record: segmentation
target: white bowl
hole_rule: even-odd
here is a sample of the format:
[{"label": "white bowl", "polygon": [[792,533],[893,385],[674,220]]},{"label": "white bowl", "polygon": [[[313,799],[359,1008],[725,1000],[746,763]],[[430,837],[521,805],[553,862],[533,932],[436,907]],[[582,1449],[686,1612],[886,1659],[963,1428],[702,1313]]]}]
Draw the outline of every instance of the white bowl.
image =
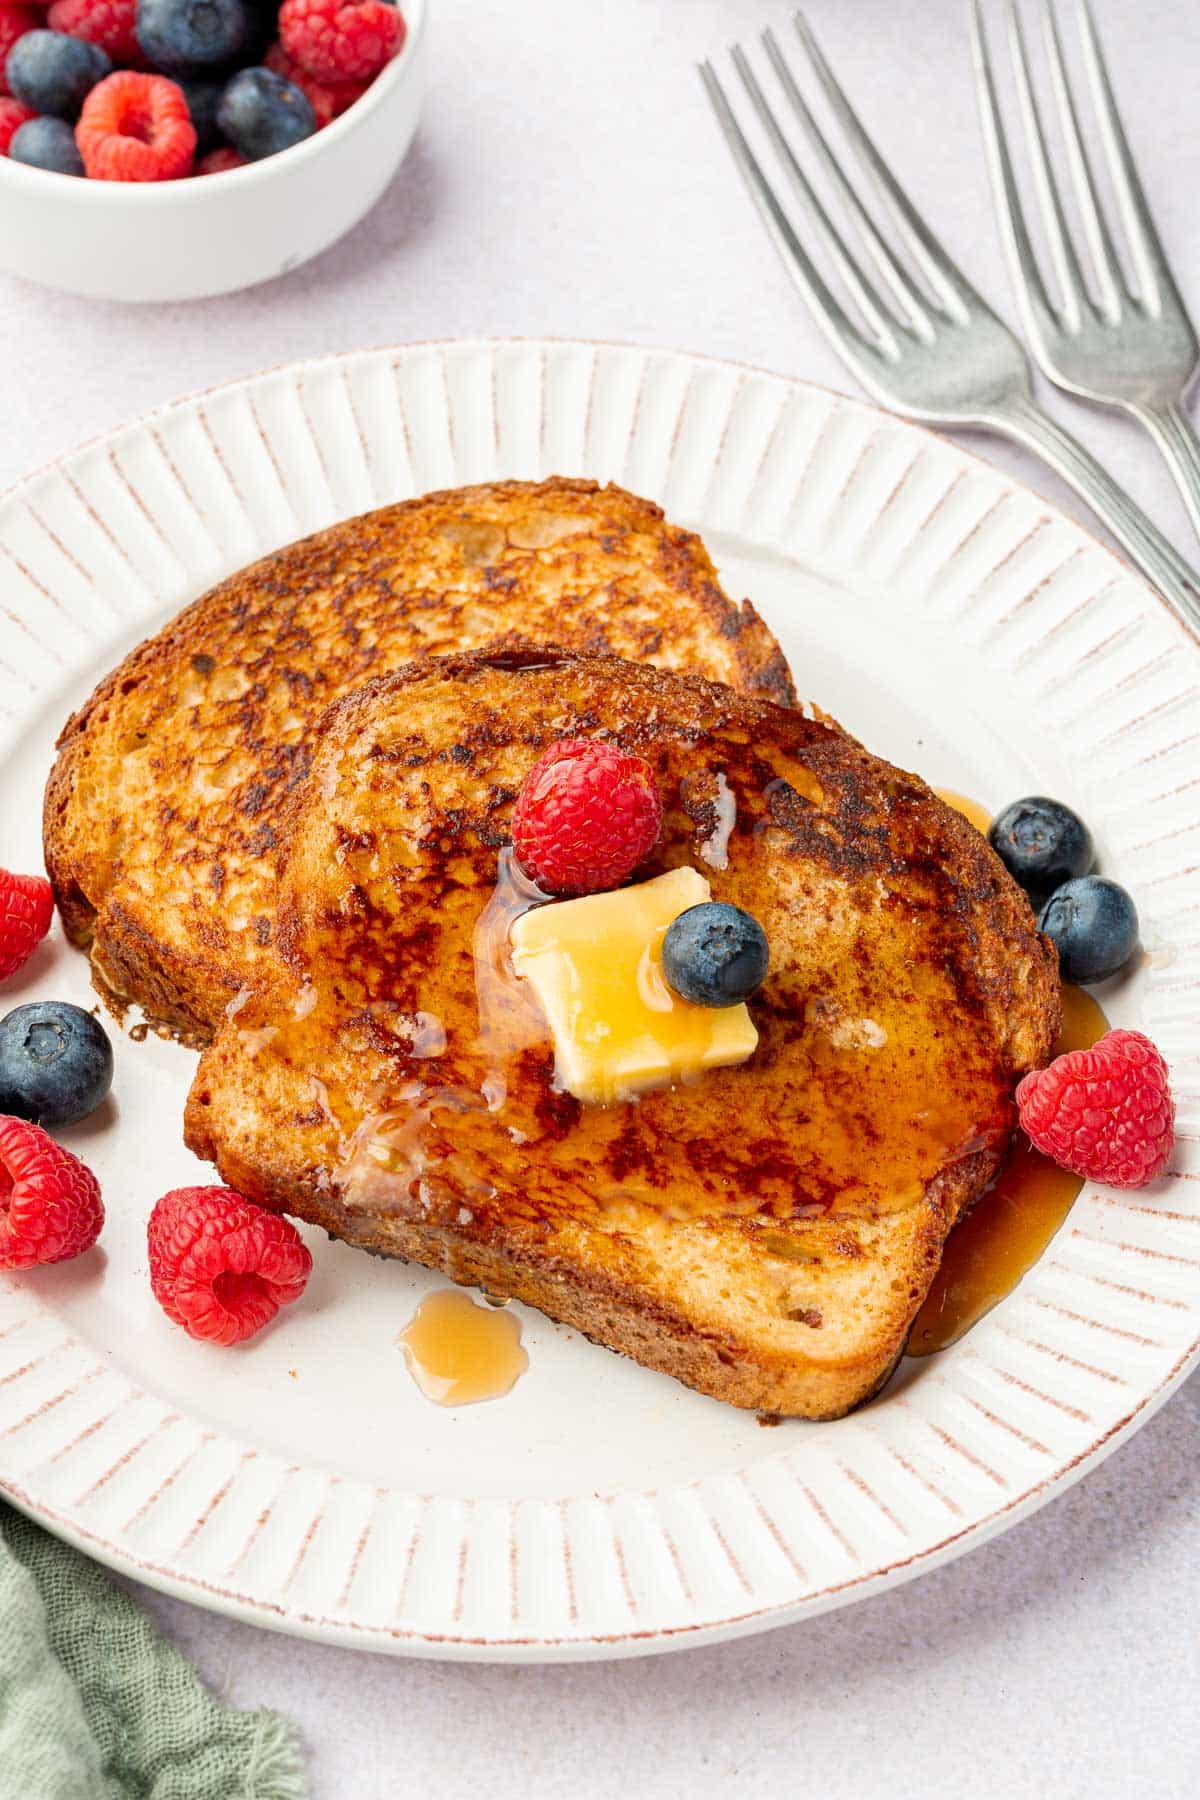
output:
[{"label": "white bowl", "polygon": [[176,301],[222,294],[273,279],[320,253],[352,227],[381,196],[414,137],[424,87],[426,55],[426,0],[401,0],[408,31],[403,48],[362,97],[341,118],[293,148],[229,172],[167,183],[128,184],[80,179],[40,170],[0,157],[0,268],[31,280],[88,297],[132,301]]}]

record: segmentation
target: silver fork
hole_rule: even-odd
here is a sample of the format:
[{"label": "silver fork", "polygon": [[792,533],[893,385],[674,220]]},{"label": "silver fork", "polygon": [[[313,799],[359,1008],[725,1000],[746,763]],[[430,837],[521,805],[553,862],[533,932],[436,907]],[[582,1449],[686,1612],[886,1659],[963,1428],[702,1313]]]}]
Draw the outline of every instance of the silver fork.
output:
[{"label": "silver fork", "polygon": [[1044,117],[1034,92],[1024,34],[1013,0],[1004,4],[1019,107],[1059,296],[1052,297],[1034,252],[1006,135],[979,0],[972,0],[973,40],[981,110],[997,202],[1027,334],[1041,369],[1057,385],[1086,399],[1130,413],[1151,433],[1178,483],[1196,529],[1200,533],[1200,442],[1180,404],[1196,373],[1200,347],[1159,240],[1120,119],[1088,2],[1078,0],[1078,20],[1093,103],[1136,287],[1122,269],[1081,130],[1079,106],[1068,75],[1056,7],[1042,0],[1042,27],[1063,142],[1091,263],[1092,291],[1083,268],[1085,258],[1066,218],[1060,179],[1051,163]]},{"label": "silver fork", "polygon": [[717,75],[706,61],[699,70],[730,150],[789,274],[832,345],[869,392],[894,411],[938,426],[980,428],[1008,437],[1039,455],[1081,495],[1155,587],[1193,630],[1200,629],[1200,580],[1094,457],[1032,401],[1030,364],[1022,347],[959,271],[913,207],[862,126],[799,13],[793,18],[803,52],[852,154],[857,171],[869,182],[905,249],[898,255],[846,174],[803,96],[774,33],[765,31],[761,40],[787,103],[878,275],[875,280],[819,200],[740,46],[731,53],[746,95],[810,223],[813,235],[851,295],[861,322],[851,318],[819,270],[748,141]]}]

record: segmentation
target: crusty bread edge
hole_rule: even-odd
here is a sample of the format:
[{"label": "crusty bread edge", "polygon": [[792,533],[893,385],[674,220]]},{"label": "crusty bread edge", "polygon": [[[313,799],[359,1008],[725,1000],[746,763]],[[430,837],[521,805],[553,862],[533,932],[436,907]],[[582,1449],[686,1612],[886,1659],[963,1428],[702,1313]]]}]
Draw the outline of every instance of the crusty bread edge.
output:
[{"label": "crusty bread edge", "polygon": [[202,1082],[197,1081],[188,1100],[184,1140],[197,1156],[216,1165],[222,1180],[247,1197],[324,1229],[333,1237],[373,1254],[413,1261],[498,1297],[517,1300],[578,1331],[600,1345],[739,1409],[817,1421],[841,1418],[878,1392],[900,1358],[915,1317],[936,1272],[949,1230],[994,1176],[1003,1158],[996,1150],[979,1151],[939,1174],[918,1206],[892,1218],[905,1220],[912,1240],[904,1246],[909,1282],[888,1325],[865,1355],[840,1361],[798,1359],[793,1349],[774,1354],[732,1332],[698,1322],[601,1264],[467,1235],[396,1215],[382,1218],[345,1205],[297,1176],[281,1162],[256,1155],[253,1165],[210,1139]]},{"label": "crusty bread edge", "polygon": [[[438,1270],[456,1281],[526,1303],[618,1353],[736,1407],[815,1420],[837,1419],[865,1401],[884,1383],[899,1357],[941,1259],[946,1239],[957,1220],[995,1177],[1004,1157],[997,1147],[979,1151],[942,1171],[916,1206],[890,1216],[900,1232],[893,1255],[907,1278],[868,1354],[842,1360],[797,1357],[793,1347],[774,1354],[736,1334],[690,1318],[599,1262],[528,1249],[518,1240],[487,1240],[395,1215],[379,1217],[342,1203],[289,1166],[272,1143],[255,1142],[250,1155],[241,1155],[236,1144],[217,1145],[209,1125],[202,1065],[185,1113],[185,1141],[196,1154],[217,1165],[223,1180],[248,1197],[321,1227],[334,1237],[375,1254],[404,1258]],[[435,670],[424,659],[372,679],[332,704],[323,719],[323,735],[353,728],[355,716],[380,696],[447,672],[488,662],[509,666],[577,659],[581,653],[515,642],[496,649],[440,656]],[[1044,1062],[1059,1027],[1059,1010],[1048,961],[1042,971],[1047,983],[1026,1024],[1030,1067]],[[974,849],[977,833],[953,814]],[[700,677],[675,677],[709,686]],[[220,1041],[208,1054],[221,1057]]]},{"label": "crusty bread edge", "polygon": [[91,721],[100,707],[115,697],[146,665],[170,653],[175,635],[186,631],[195,615],[232,587],[239,588],[261,571],[277,582],[291,559],[304,563],[317,543],[329,543],[386,515],[454,500],[468,504],[471,494],[499,495],[532,489],[592,495],[611,492],[645,510],[648,520],[684,537],[695,560],[697,595],[712,615],[713,629],[730,644],[741,693],[786,706],[797,703],[797,694],[782,650],[750,600],[732,601],[721,586],[702,537],[668,520],[662,507],[615,484],[555,475],[537,483],[509,480],[436,491],[337,522],[277,550],[236,571],[192,601],[157,632],[145,639],[102,679],[86,702],[67,720],[57,740],[58,755],[48,778],[43,803],[43,851],[45,864],[68,941],[90,956],[93,985],[107,1007],[121,1020],[130,1004],[138,1004],[150,1029],[195,1045],[207,1044],[220,1018],[197,1010],[193,996],[207,987],[202,971],[212,967],[200,951],[182,957],[158,942],[133,914],[131,895],[120,904],[120,878],[103,892],[86,892],[70,848],[74,833],[66,829]]}]

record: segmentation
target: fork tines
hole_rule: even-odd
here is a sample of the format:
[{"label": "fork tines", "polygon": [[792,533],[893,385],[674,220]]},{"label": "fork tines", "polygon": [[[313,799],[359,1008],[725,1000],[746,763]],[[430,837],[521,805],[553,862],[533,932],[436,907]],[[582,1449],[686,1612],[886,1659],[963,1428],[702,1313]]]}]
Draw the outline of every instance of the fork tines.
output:
[{"label": "fork tines", "polygon": [[1070,329],[1092,305],[1104,318],[1115,319],[1136,300],[1152,315],[1157,314],[1172,280],[1121,122],[1088,0],[1076,0],[1086,83],[1135,283],[1131,286],[1124,273],[1097,180],[1096,165],[1085,144],[1077,87],[1069,73],[1055,0],[1041,0],[1041,25],[1058,123],[1093,278],[1090,291],[1084,272],[1084,255],[1068,220],[1064,193],[1049,152],[1046,112],[1035,91],[1025,33],[1014,0],[1003,0],[1003,11],[1028,157],[1058,289],[1057,301],[1051,296],[1038,263],[999,103],[997,78],[980,0],[972,0],[973,39],[988,145],[1006,218],[1010,247],[1031,302]]},{"label": "fork tines", "polygon": [[[709,61],[700,65],[701,75],[727,143],[791,276],[828,333],[843,352],[850,346],[869,357],[895,360],[903,338],[929,340],[938,316],[960,322],[969,306],[983,306],[901,188],[860,121],[816,43],[801,13],[793,16],[801,60],[838,126],[857,179],[875,194],[880,206],[873,211],[849,176],[816,117],[773,30],[764,30],[760,41],[791,120],[799,128],[813,159],[857,236],[856,247],[834,221],[805,170],[742,46],[732,47],[732,63],[765,139],[805,212],[820,245],[859,311],[853,320],[820,271],[743,130],[725,89]],[[903,246],[907,259],[893,249],[890,236]]]}]

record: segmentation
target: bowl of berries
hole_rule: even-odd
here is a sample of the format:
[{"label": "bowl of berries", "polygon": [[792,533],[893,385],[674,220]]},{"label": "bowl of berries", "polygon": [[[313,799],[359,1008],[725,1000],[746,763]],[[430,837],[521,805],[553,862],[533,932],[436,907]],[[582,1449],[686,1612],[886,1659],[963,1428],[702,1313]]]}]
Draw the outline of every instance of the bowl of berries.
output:
[{"label": "bowl of berries", "polygon": [[90,298],[165,302],[225,293],[274,278],[326,249],[369,210],[392,179],[415,132],[424,82],[425,0],[99,0],[0,0],[0,268]]}]

